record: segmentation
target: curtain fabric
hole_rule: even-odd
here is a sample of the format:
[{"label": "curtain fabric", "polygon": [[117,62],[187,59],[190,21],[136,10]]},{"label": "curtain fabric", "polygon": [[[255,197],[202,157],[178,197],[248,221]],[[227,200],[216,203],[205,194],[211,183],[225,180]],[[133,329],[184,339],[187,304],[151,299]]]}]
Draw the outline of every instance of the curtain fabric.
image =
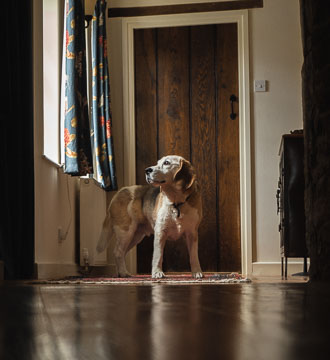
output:
[{"label": "curtain fabric", "polygon": [[112,122],[112,117],[110,103],[110,90],[107,51],[106,26],[105,22],[106,6],[106,1],[102,0],[96,0],[94,15],[92,21],[92,124],[91,126],[92,130],[91,134],[95,153],[97,169],[97,180],[106,191],[117,190],[117,184],[115,168],[113,145],[113,140],[111,132]]},{"label": "curtain fabric", "polygon": [[65,49],[66,53],[65,58],[65,110],[64,133],[65,159],[65,173],[72,175],[82,176],[93,173],[92,158],[90,136],[90,129],[88,113],[87,90],[86,67],[85,30],[84,0],[66,0],[66,35]]}]

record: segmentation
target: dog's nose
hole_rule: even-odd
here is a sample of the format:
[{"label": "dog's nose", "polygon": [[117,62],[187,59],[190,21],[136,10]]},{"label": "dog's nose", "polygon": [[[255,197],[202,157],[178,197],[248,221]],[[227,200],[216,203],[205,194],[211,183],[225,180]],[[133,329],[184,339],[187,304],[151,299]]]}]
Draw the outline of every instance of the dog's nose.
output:
[{"label": "dog's nose", "polygon": [[148,176],[148,174],[152,173],[153,169],[150,167],[145,169],[145,172]]}]

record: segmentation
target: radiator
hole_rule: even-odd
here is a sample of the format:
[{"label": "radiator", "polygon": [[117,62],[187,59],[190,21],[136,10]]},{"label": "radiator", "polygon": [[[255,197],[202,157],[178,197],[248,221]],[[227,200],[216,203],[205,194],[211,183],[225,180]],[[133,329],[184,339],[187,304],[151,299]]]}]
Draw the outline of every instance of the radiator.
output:
[{"label": "radiator", "polygon": [[108,251],[106,250],[99,254],[97,253],[96,248],[97,244],[102,228],[103,221],[106,213],[106,193],[97,183],[93,178],[80,178],[80,265],[83,266],[89,265],[90,266],[103,266],[108,265]]}]

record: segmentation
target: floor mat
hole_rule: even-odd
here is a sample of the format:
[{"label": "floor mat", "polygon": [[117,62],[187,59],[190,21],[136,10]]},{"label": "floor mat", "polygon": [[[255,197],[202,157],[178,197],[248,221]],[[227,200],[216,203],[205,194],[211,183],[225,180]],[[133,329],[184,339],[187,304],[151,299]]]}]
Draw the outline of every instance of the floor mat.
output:
[{"label": "floor mat", "polygon": [[141,285],[145,285],[158,283],[171,284],[218,284],[241,283],[250,283],[251,280],[237,273],[217,273],[213,274],[204,274],[203,279],[196,279],[192,278],[191,274],[186,274],[166,275],[165,278],[159,279],[152,279],[150,275],[136,275],[131,277],[123,278],[105,276],[91,277],[78,276],[68,277],[61,279],[39,280],[32,281],[35,284],[86,284],[109,285],[123,285],[128,284]]}]

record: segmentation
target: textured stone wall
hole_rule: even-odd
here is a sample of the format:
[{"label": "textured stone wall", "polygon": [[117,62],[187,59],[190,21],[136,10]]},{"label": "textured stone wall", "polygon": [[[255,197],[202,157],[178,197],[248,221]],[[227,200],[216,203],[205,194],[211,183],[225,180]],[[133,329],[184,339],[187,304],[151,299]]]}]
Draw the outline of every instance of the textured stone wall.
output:
[{"label": "textured stone wall", "polygon": [[302,71],[303,87],[303,100],[305,147],[305,180],[306,185],[305,192],[306,227],[307,242],[310,250],[311,265],[310,270],[311,280],[325,280],[330,281],[330,0],[300,0],[302,33],[304,57],[304,63]]}]

